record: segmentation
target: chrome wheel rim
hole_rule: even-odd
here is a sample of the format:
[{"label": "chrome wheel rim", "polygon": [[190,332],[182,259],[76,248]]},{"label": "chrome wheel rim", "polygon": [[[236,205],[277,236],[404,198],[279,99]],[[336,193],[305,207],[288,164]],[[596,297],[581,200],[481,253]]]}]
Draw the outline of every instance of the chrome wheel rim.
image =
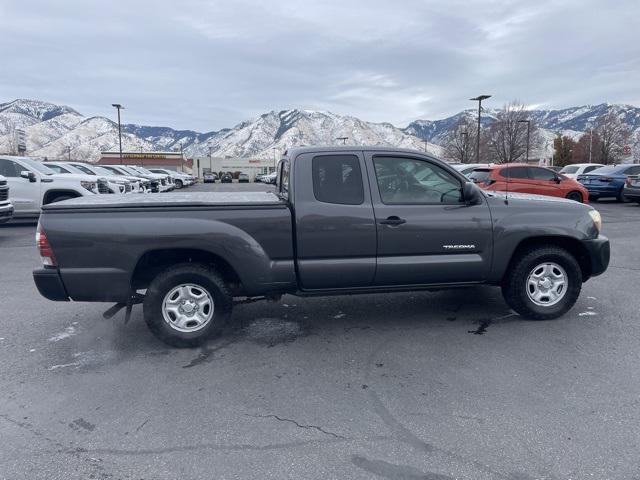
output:
[{"label": "chrome wheel rim", "polygon": [[165,296],[162,305],[162,312],[164,320],[171,328],[180,332],[194,332],[202,329],[212,320],[214,313],[214,301],[212,295],[204,288],[196,284],[183,284],[175,287],[168,292]]},{"label": "chrome wheel rim", "polygon": [[564,269],[558,264],[551,262],[545,262],[533,268],[528,277],[526,287],[528,296],[531,301],[538,306],[549,307],[557,304],[565,296],[568,284],[568,278]]}]

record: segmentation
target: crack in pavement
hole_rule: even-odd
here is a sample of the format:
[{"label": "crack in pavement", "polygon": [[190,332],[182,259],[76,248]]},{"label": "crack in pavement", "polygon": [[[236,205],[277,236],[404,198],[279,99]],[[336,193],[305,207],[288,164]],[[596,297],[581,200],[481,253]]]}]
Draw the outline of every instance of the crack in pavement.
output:
[{"label": "crack in pavement", "polygon": [[[95,448],[97,449],[82,449],[81,452],[96,454],[129,456],[142,455],[152,455],[198,451],[203,450],[226,451],[266,451],[292,448],[314,444],[333,443],[339,443],[349,440],[344,438],[287,442],[263,445],[243,444],[225,444],[205,443],[194,445],[189,445],[159,448],[125,449]],[[76,451],[67,451],[64,452],[71,454]]]},{"label": "crack in pavement", "polygon": [[279,421],[284,422],[294,423],[297,427],[305,429],[314,429],[323,433],[334,437],[338,439],[346,439],[346,437],[325,430],[321,427],[313,425],[301,425],[296,421],[291,419],[283,418],[273,414],[267,415],[260,415],[244,414],[247,416],[257,418],[274,418]]}]

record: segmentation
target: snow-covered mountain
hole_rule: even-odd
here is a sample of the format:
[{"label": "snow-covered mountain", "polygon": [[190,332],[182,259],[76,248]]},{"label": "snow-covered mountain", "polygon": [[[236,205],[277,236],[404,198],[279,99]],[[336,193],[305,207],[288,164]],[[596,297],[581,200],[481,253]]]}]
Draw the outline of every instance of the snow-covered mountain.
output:
[{"label": "snow-covered mountain", "polygon": [[[474,122],[477,114],[472,108],[442,120],[416,120],[402,130],[388,123],[367,122],[352,116],[338,115],[331,112],[293,109],[269,112],[230,128],[202,133],[190,130],[175,130],[171,128],[128,124],[123,125],[123,149],[129,151],[163,151],[183,149],[188,157],[208,155],[242,157],[272,157],[274,148],[281,152],[293,146],[343,144],[339,137],[347,137],[347,145],[381,145],[424,150],[424,139],[428,140],[428,151],[440,157],[445,134],[464,116]],[[117,123],[105,117],[86,117],[69,107],[36,100],[19,99],[0,105],[0,153],[9,152],[15,148],[15,129],[25,130],[28,155],[52,158],[65,158],[70,154],[72,159],[97,160],[101,151],[117,149],[118,143]],[[530,115],[539,125],[544,144],[550,144],[557,131],[575,137],[589,128],[599,116],[613,111],[633,130],[640,130],[640,108],[627,105],[599,104],[556,110],[531,110]],[[483,126],[495,121],[497,110],[484,109]]]},{"label": "snow-covered mountain", "polygon": [[[419,149],[424,148],[424,141],[401,130],[388,123],[370,123],[354,117],[337,115],[330,112],[302,110],[284,110],[266,113],[253,120],[243,122],[232,128],[204,133],[188,130],[175,130],[168,127],[154,127],[129,124],[123,125],[123,150],[163,151],[184,149],[186,156],[207,156],[210,151],[213,156],[254,157],[272,157],[274,148],[281,152],[293,146],[327,144],[342,144],[338,137],[348,137],[347,144],[358,145],[380,145]],[[15,137],[14,132],[17,128],[25,130],[28,155],[52,158],[65,158],[70,154],[73,159],[97,160],[101,151],[115,149],[118,144],[117,124],[104,117],[85,117],[71,108],[45,102],[20,99],[0,105],[0,152],[10,151]],[[429,152],[438,155],[442,152],[438,145],[428,145]]]},{"label": "snow-covered mountain", "polygon": [[[529,116],[540,128],[554,132],[561,132],[570,136],[575,136],[581,132],[585,132],[596,123],[597,118],[613,112],[633,131],[640,130],[640,108],[634,106],[604,103],[597,105],[586,105],[558,110],[529,110]],[[439,120],[416,120],[403,129],[407,133],[437,143],[442,140],[447,131],[454,127],[462,116],[466,116],[473,121],[477,121],[477,109],[468,109],[450,117]],[[494,109],[483,109],[482,118],[482,125],[488,125],[495,121],[498,110]]]}]

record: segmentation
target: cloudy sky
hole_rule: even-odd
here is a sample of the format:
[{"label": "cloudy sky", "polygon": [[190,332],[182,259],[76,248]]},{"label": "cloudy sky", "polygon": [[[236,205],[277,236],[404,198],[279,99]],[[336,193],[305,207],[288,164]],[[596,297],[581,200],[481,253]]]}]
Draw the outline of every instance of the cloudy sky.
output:
[{"label": "cloudy sky", "polygon": [[339,0],[335,1],[233,0],[127,0],[66,0],[57,2],[30,0],[0,0],[2,72],[0,76],[0,102],[29,97],[68,105],[86,115],[115,116],[110,103],[119,102],[126,106],[123,121],[209,131],[231,126],[270,110],[293,108],[319,109],[353,115],[369,121],[388,121],[401,126],[416,118],[439,119],[471,106],[470,97],[486,93],[495,96],[486,104],[495,108],[514,98],[536,107],[553,108],[601,102],[640,104],[640,0],[501,0],[483,1],[441,0],[437,1]]}]

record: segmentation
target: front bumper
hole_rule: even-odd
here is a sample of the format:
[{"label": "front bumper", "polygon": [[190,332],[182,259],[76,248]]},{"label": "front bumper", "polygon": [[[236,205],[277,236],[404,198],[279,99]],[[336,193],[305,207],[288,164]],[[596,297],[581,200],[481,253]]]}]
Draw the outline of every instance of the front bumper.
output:
[{"label": "front bumper", "polygon": [[610,259],[610,246],[609,239],[604,236],[600,235],[595,239],[582,241],[587,250],[591,267],[591,272],[590,276],[596,276],[602,274],[608,267]]},{"label": "front bumper", "polygon": [[34,281],[39,292],[42,296],[50,300],[57,301],[69,301],[69,298],[57,268],[41,268],[33,271],[33,275]]},{"label": "front bumper", "polygon": [[10,203],[0,206],[0,224],[5,223],[11,220],[13,216],[14,210],[14,206]]}]

